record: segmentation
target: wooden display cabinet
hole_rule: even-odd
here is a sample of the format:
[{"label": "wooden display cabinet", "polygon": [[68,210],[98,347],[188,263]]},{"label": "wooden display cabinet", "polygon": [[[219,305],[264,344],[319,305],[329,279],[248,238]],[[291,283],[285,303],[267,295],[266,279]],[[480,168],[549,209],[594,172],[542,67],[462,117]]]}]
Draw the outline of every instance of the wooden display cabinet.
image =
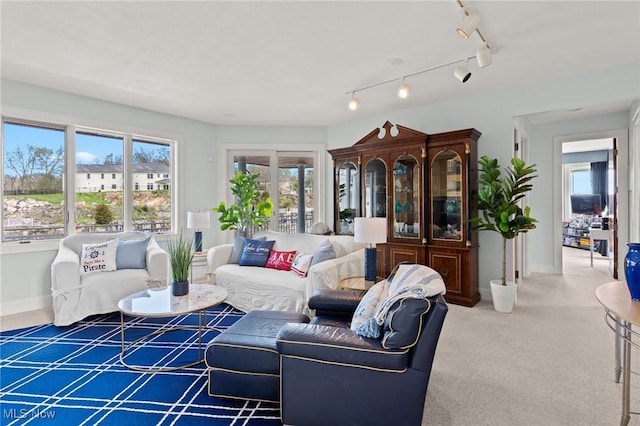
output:
[{"label": "wooden display cabinet", "polygon": [[448,302],[469,306],[475,305],[480,299],[478,283],[478,253],[477,232],[472,231],[468,219],[477,215],[472,202],[472,194],[477,191],[477,141],[481,134],[475,129],[463,130],[430,135],[428,143],[427,176],[428,203],[427,264],[441,274],[447,286],[445,298]]},{"label": "wooden display cabinet", "polygon": [[353,234],[353,228],[345,218],[344,210],[349,209],[353,216],[387,217],[387,243],[377,245],[377,276],[386,277],[399,262],[426,264],[442,274],[447,287],[446,301],[471,307],[481,299],[478,289],[478,254],[477,233],[472,232],[468,219],[476,214],[471,203],[471,196],[477,189],[477,142],[481,132],[470,129],[430,135],[387,122],[380,129],[376,128],[351,147],[329,150],[333,158],[335,207],[334,214],[334,229],[337,234]]},{"label": "wooden display cabinet", "polygon": [[[425,264],[426,241],[421,223],[425,213],[423,199],[424,195],[424,168],[426,157],[426,142],[429,135],[401,126],[387,122],[380,128],[375,129],[351,147],[329,150],[333,158],[335,179],[334,188],[334,195],[336,202],[334,228],[338,234],[351,234],[353,230],[344,226],[340,219],[340,212],[347,206],[343,189],[346,181],[344,177],[351,165],[357,165],[359,186],[357,195],[359,202],[354,203],[354,199],[350,199],[357,211],[356,216],[387,218],[387,243],[377,245],[377,276],[386,277],[397,264],[403,261]],[[351,190],[351,194],[357,191]]]}]

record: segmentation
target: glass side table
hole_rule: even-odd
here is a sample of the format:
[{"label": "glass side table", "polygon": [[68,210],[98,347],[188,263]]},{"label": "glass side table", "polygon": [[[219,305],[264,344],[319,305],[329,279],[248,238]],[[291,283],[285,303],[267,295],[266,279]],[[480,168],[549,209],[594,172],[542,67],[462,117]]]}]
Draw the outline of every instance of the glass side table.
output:
[{"label": "glass side table", "polygon": [[355,277],[349,277],[341,279],[338,287],[339,289],[358,290],[362,290],[366,291],[374,284],[381,279],[377,277],[375,282],[371,281],[365,281],[365,276],[357,276]]},{"label": "glass side table", "polygon": [[207,269],[207,250],[202,252],[197,252],[194,256],[191,264],[190,279],[190,283],[211,283],[210,276]]}]

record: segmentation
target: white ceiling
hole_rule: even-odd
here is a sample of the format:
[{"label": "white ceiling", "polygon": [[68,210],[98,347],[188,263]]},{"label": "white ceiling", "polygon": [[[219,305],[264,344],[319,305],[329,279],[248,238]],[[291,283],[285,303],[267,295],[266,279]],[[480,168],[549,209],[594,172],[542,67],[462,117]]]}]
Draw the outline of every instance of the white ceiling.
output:
[{"label": "white ceiling", "polygon": [[[445,1],[377,2],[352,1],[322,2],[115,1],[111,2],[1,1],[2,77],[91,97],[218,124],[241,125],[334,125],[360,116],[597,69],[640,59],[640,1],[466,1],[467,9],[481,16],[480,29],[491,45],[499,50],[490,66],[479,69],[474,60],[469,63],[473,77],[464,85],[452,76],[454,65],[406,79],[413,92],[405,101],[396,96],[399,81],[356,93],[362,105],[358,111],[347,110],[350,90],[473,55],[482,42],[476,33],[466,41],[454,31],[462,16],[456,0]],[[628,102],[614,103],[606,109],[628,108]],[[393,66],[393,58],[400,58],[403,63]]]}]

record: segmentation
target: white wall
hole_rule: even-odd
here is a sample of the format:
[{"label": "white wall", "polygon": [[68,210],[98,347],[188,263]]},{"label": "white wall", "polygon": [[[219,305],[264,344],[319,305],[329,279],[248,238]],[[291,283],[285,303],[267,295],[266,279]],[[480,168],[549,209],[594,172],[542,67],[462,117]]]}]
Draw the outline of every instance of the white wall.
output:
[{"label": "white wall", "polygon": [[[534,113],[591,106],[640,96],[639,62],[583,74],[574,74],[569,77],[446,101],[414,108],[359,118],[347,123],[329,127],[328,134],[328,149],[352,145],[374,128],[382,125],[386,120],[427,133],[435,133],[473,127],[483,133],[478,143],[479,154],[497,158],[501,164],[508,164],[513,152],[512,137],[514,118]],[[529,138],[529,162],[537,164],[539,177],[535,183],[529,202],[532,208],[532,215],[539,220],[538,228],[527,235],[528,262],[545,270],[553,270],[552,244],[553,224],[551,209],[545,206],[552,206],[553,170],[553,140],[551,136],[540,135],[534,136],[534,126],[526,122],[524,126]],[[479,267],[480,291],[483,298],[490,298],[488,281],[499,275],[501,246],[500,239],[495,233],[480,233]],[[575,133],[616,128],[627,128],[629,124],[628,113],[607,117],[594,117],[562,127],[562,123],[558,123],[558,132],[564,131]]]}]

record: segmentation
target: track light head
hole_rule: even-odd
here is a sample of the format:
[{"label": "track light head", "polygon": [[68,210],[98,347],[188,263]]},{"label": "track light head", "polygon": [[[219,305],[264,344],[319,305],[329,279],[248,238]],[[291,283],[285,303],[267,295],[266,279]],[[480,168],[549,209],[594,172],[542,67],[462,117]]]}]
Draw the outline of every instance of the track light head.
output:
[{"label": "track light head", "polygon": [[406,85],[404,81],[404,76],[402,79],[402,83],[398,91],[398,96],[403,99],[408,97],[409,96],[411,91],[410,86]]},{"label": "track light head", "polygon": [[477,50],[476,55],[477,62],[479,67],[484,67],[490,65],[492,62],[492,56],[491,51],[488,47],[486,43],[483,46]]},{"label": "track light head", "polygon": [[474,14],[468,14],[464,19],[463,24],[456,29],[459,35],[466,39],[468,39],[472,33],[476,30],[480,21],[479,16]]},{"label": "track light head", "polygon": [[465,62],[463,66],[461,66],[457,67],[454,71],[454,76],[463,83],[464,83],[470,79],[471,75],[467,67],[467,64],[468,60],[465,60]]},{"label": "track light head", "polygon": [[352,97],[349,103],[349,109],[352,110],[356,110],[359,106],[359,100],[353,96],[355,92],[353,94],[352,92]]}]

